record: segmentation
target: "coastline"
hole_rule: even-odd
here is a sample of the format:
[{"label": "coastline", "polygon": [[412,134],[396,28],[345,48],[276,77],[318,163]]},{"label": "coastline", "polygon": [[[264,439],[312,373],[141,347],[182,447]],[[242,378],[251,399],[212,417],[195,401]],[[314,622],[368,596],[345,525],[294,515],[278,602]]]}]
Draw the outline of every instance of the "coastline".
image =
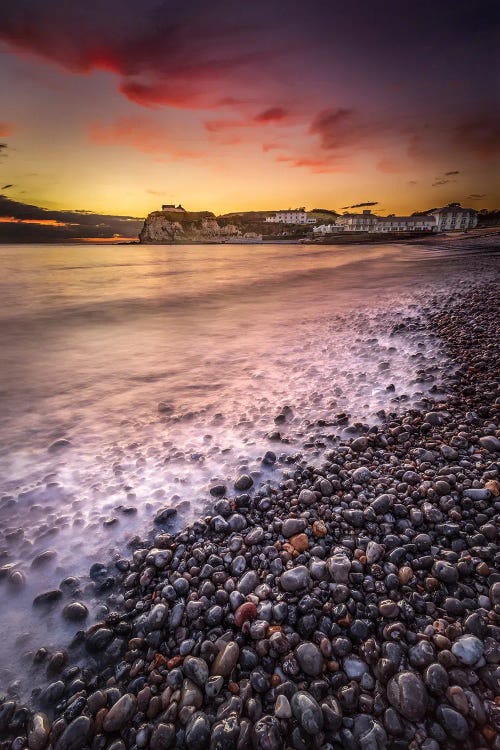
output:
[{"label": "coastline", "polygon": [[[500,611],[499,577],[494,568],[496,532],[493,512],[498,509],[498,442],[492,424],[497,413],[498,327],[495,286],[478,283],[452,293],[449,307],[441,300],[423,323],[444,340],[458,369],[446,399],[428,406],[428,414],[412,411],[387,420],[383,426],[334,445],[321,468],[299,464],[284,477],[279,490],[244,491],[249,480],[240,477],[239,490],[215,502],[214,515],[175,534],[168,533],[169,519],[150,547],[140,547],[122,564],[123,574],[115,599],[120,611],[76,637],[69,656],[46,655],[53,680],[35,701],[41,708],[34,717],[8,699],[0,706],[0,731],[8,737],[1,748],[28,747],[41,750],[49,744],[63,750],[91,747],[233,747],[243,748],[320,747],[326,742],[394,748],[427,742],[427,747],[487,748],[494,739],[494,642],[498,636],[495,621]],[[87,653],[88,668],[70,667],[81,650]]]},{"label": "coastline", "polygon": [[131,242],[117,242],[112,244],[123,245],[153,246],[200,245],[229,245],[233,244],[244,245],[295,244],[330,245],[385,244],[389,243],[406,244],[433,244],[468,241],[500,235],[500,227],[482,227],[468,230],[464,232],[450,232],[434,233],[424,232],[371,234],[367,233],[350,232],[329,237],[313,238],[293,238],[275,239],[271,238],[260,241],[249,239],[246,244],[241,238],[237,243],[233,243],[229,240],[210,239],[202,240],[178,240],[167,242],[143,242],[139,240]]}]

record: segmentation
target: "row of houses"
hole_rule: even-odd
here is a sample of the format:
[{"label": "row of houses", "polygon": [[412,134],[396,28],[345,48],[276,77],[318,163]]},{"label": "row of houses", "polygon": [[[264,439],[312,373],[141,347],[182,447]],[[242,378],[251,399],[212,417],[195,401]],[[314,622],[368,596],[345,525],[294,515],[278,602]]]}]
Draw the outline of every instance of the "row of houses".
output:
[{"label": "row of houses", "polygon": [[448,206],[430,211],[426,213],[409,216],[379,216],[374,214],[369,210],[365,210],[360,214],[345,214],[337,218],[335,223],[315,226],[313,230],[314,234],[319,236],[336,233],[340,231],[351,232],[385,233],[406,232],[427,232],[464,231],[477,226],[477,213],[474,209],[464,208],[457,204],[449,204]]},{"label": "row of houses", "polygon": [[294,209],[289,209],[286,211],[279,211],[265,219],[266,223],[301,224],[299,225],[310,224],[315,224],[317,220],[307,214],[305,207]]}]

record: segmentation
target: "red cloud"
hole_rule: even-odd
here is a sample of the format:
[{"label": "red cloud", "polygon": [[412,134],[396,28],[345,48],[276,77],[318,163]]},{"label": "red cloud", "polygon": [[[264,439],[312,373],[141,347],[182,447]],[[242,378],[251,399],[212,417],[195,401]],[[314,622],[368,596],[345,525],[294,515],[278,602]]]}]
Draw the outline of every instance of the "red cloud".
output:
[{"label": "red cloud", "polygon": [[488,159],[500,154],[500,116],[487,113],[473,117],[464,121],[456,127],[453,136],[454,143],[474,153],[482,159]]},{"label": "red cloud", "polygon": [[348,145],[352,145],[359,141],[360,137],[366,135],[366,128],[359,125],[352,109],[331,109],[320,112],[310,125],[310,133],[319,136],[321,147],[326,150],[337,150]]},{"label": "red cloud", "polygon": [[0,122],[0,137],[7,137],[13,135],[14,131],[14,129],[12,125],[8,123],[4,122]]},{"label": "red cloud", "polygon": [[168,155],[177,158],[195,158],[201,156],[200,152],[180,148],[171,142],[167,133],[163,127],[139,117],[125,117],[108,124],[98,123],[91,123],[88,129],[90,140],[97,145],[118,145],[127,146],[143,153],[152,154]]},{"label": "red cloud", "polygon": [[283,156],[277,156],[275,160],[277,162],[290,164],[288,166],[299,168],[308,168],[314,173],[331,173],[337,171],[331,163],[326,159],[310,157],[299,157],[287,156],[281,155]]},{"label": "red cloud", "polygon": [[280,107],[272,107],[263,111],[254,118],[254,121],[257,123],[265,124],[273,122],[278,122],[284,120],[288,114],[286,110]]},{"label": "red cloud", "polygon": [[206,130],[211,133],[217,133],[226,130],[244,128],[253,128],[278,123],[284,123],[288,118],[288,112],[284,109],[280,107],[271,107],[248,119],[242,117],[238,119],[215,119],[206,121],[204,124]]},{"label": "red cloud", "polygon": [[235,101],[242,90],[255,80],[256,57],[262,63],[271,56],[268,43],[263,34],[255,35],[256,27],[242,23],[237,13],[233,18],[225,6],[215,7],[202,0],[193,0],[187,5],[144,0],[140,4],[123,0],[90,0],[85,4],[69,3],[65,0],[45,0],[41,5],[28,0],[19,0],[2,10],[0,38],[20,53],[36,54],[73,72],[86,74],[96,70],[110,71],[119,76],[119,89],[127,98],[143,106],[165,105],[183,108],[218,108],[221,101]]}]

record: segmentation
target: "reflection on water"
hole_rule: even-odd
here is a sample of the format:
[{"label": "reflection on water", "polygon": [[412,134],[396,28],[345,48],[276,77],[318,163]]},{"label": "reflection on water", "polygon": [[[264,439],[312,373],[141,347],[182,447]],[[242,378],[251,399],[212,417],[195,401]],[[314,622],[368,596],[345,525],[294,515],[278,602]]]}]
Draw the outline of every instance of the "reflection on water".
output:
[{"label": "reflection on water", "polygon": [[[335,432],[331,416],[347,410],[352,420],[375,420],[378,409],[396,410],[438,383],[430,374],[440,357],[437,344],[412,322],[396,336],[390,335],[394,323],[416,314],[411,306],[417,296],[441,286],[443,263],[452,274],[456,263],[444,252],[390,245],[337,247],[237,246],[140,247],[30,246],[1,248],[0,321],[2,439],[0,449],[0,562],[22,572],[27,583],[16,590],[6,568],[0,582],[0,596],[9,603],[0,609],[0,627],[7,636],[0,645],[0,690],[18,672],[21,655],[42,644],[65,639],[59,606],[43,617],[30,606],[34,595],[58,586],[68,574],[81,578],[82,596],[93,607],[86,572],[96,559],[108,563],[133,535],[146,533],[157,508],[178,505],[180,519],[188,520],[204,510],[211,481],[231,484],[240,471],[253,472],[256,482],[278,480],[279,469],[263,469],[259,460],[269,448],[284,456],[304,451],[314,458]],[[285,405],[291,408],[284,423],[274,424]],[[279,430],[285,442],[270,442],[268,433]],[[49,447],[62,438],[71,444],[58,450]],[[22,620],[24,635],[11,625]],[[37,556],[49,549],[54,553],[39,561]]]}]

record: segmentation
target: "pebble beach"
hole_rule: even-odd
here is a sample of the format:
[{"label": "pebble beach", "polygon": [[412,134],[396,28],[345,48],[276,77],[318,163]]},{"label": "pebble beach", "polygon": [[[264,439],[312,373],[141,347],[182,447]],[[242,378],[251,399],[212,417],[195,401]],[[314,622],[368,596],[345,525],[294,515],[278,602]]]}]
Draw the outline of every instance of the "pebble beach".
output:
[{"label": "pebble beach", "polygon": [[[68,643],[36,649],[30,667],[38,677],[31,696],[21,695],[15,680],[0,686],[0,750],[121,750],[178,748],[189,750],[455,750],[500,749],[500,582],[498,542],[500,495],[498,270],[495,254],[470,258],[467,276],[427,298],[416,292],[414,309],[390,324],[386,349],[402,335],[423,337],[435,355],[420,370],[421,390],[377,409],[376,419],[356,419],[332,406],[328,417],[300,429],[301,451],[286,450],[285,430],[295,411],[286,401],[259,455],[262,472],[242,471],[231,481],[211,482],[207,512],[183,526],[173,505],[160,503],[151,513],[148,533],[134,535],[120,555],[91,564],[89,578],[100,599],[99,617],[92,618],[76,577],[36,596],[32,604],[41,617],[57,606],[74,633]],[[7,563],[0,570],[12,586],[23,585],[21,569]],[[387,385],[389,399],[398,387]]]}]

